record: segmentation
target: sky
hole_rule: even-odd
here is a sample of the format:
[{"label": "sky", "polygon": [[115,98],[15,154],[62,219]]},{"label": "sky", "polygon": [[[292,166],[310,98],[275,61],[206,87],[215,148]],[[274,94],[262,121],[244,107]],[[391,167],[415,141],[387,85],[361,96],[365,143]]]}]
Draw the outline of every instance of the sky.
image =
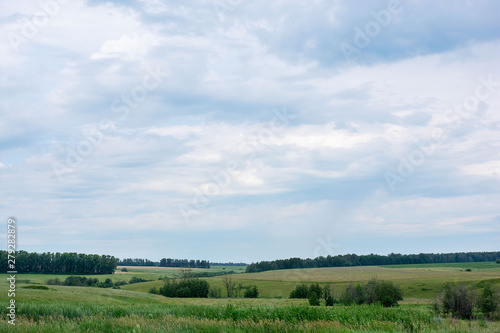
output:
[{"label": "sky", "polygon": [[370,254],[487,251],[500,251],[500,3],[496,1],[296,1],[200,0],[187,2],[151,0],[103,1],[88,0],[0,1],[0,215],[6,228],[1,228],[0,247],[7,249],[7,218],[17,219],[17,249],[40,252],[83,252],[155,260],[166,258],[206,259],[215,262],[252,262],[294,257],[308,258],[349,253]]}]

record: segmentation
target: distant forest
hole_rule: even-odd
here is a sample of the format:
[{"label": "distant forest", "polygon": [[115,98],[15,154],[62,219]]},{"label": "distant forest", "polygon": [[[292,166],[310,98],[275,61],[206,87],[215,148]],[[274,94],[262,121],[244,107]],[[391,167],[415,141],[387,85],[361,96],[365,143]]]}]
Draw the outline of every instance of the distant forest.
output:
[{"label": "distant forest", "polygon": [[109,255],[105,255],[74,253],[39,253],[20,250],[9,256],[8,251],[0,251],[0,264],[1,272],[14,271],[18,273],[53,273],[76,274],[113,274],[117,266],[117,258]]},{"label": "distant forest", "polygon": [[146,259],[133,258],[126,258],[128,259],[119,260],[118,263],[119,266],[149,266],[172,267],[209,268],[210,268],[210,262],[207,260],[195,260],[181,259],[163,258],[158,262],[154,262],[150,260]]},{"label": "distant forest", "polygon": [[223,266],[246,266],[249,264],[243,262],[237,263],[232,262],[222,263],[212,262],[211,265],[216,266],[214,265]]},{"label": "distant forest", "polygon": [[433,253],[426,253],[405,255],[392,253],[386,256],[373,254],[367,255],[362,255],[350,254],[325,257],[321,256],[314,259],[306,258],[308,259],[294,258],[270,261],[263,261],[251,264],[246,267],[246,273],[252,273],[273,270],[287,269],[308,268],[336,267],[355,266],[389,265],[408,264],[443,263],[478,262],[494,261],[500,257],[500,252],[488,252],[444,253],[435,254]]}]

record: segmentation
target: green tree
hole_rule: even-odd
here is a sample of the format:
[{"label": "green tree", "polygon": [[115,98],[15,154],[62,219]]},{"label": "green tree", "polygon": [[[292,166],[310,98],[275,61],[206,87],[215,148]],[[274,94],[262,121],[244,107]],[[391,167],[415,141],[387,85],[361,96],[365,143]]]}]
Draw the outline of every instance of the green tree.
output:
[{"label": "green tree", "polygon": [[320,300],[317,293],[313,291],[314,292],[310,292],[308,298],[309,304],[312,306],[319,306],[320,304]]},{"label": "green tree", "polygon": [[259,294],[259,292],[257,286],[254,285],[246,289],[244,293],[244,297],[247,298],[257,298]]},{"label": "green tree", "polygon": [[479,300],[479,307],[482,313],[486,316],[491,318],[492,314],[496,312],[499,308],[500,298],[497,292],[491,284],[486,284],[483,290]]},{"label": "green tree", "polygon": [[292,298],[304,298],[302,299],[308,298],[309,288],[306,284],[299,284],[301,285],[297,285],[295,289],[291,292],[289,297]]}]

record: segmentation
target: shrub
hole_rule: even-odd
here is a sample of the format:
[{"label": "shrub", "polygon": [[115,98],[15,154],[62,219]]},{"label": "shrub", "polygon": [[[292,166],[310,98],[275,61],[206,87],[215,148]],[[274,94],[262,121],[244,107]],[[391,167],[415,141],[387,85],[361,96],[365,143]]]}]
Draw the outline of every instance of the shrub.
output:
[{"label": "shrub", "polygon": [[499,264],[500,264],[500,258],[498,258],[497,260],[496,258],[496,263]]},{"label": "shrub", "polygon": [[259,292],[257,286],[252,286],[245,290],[244,294],[244,298],[257,298],[259,294]]},{"label": "shrub", "polygon": [[122,267],[121,272],[128,272],[128,269],[127,268],[123,268]]},{"label": "shrub", "polygon": [[[325,299],[325,303],[328,307],[328,299],[331,298],[331,302],[333,302],[334,299],[332,294],[332,290],[330,285],[325,285],[322,290],[322,294],[324,301]],[[332,304],[333,306],[333,303]]]},{"label": "shrub", "polygon": [[353,284],[350,284],[343,293],[340,298],[340,302],[345,305],[358,304],[363,304],[365,300],[365,291],[364,287],[359,284],[358,283],[355,287]]},{"label": "shrub", "polygon": [[297,285],[295,289],[291,292],[289,297],[292,298],[304,298],[302,299],[308,298],[309,291],[309,287],[305,284],[300,284],[302,285]]},{"label": "shrub", "polygon": [[366,304],[379,303],[385,307],[390,307],[398,305],[398,301],[403,299],[401,289],[397,286],[394,285],[392,281],[387,281],[372,279],[365,285],[359,285],[353,286],[352,284],[348,287],[340,298],[340,302],[346,305],[355,304]]},{"label": "shrub", "polygon": [[473,271],[472,270],[471,268],[468,268],[464,271],[469,272]]},{"label": "shrub", "polygon": [[370,304],[373,302],[377,302],[381,303],[385,307],[392,307],[398,305],[398,301],[403,300],[401,288],[397,286],[396,287],[392,281],[386,281],[373,279],[368,282],[367,287],[369,293],[373,293],[373,299],[371,299],[366,303]]},{"label": "shrub", "polygon": [[152,287],[151,289],[150,287],[149,293],[153,294],[157,294],[159,293],[156,287]]},{"label": "shrub", "polygon": [[98,287],[99,286],[101,288],[109,288],[114,286],[114,285],[111,279],[109,278],[108,278],[103,282],[99,283]]},{"label": "shrub", "polygon": [[309,304],[312,306],[318,306],[320,305],[320,301],[317,293],[315,292],[311,292],[308,297]]},{"label": "shrub", "polygon": [[114,287],[118,287],[124,285],[128,284],[127,283],[126,281],[118,281],[114,283]]},{"label": "shrub", "polygon": [[308,296],[312,293],[316,293],[318,299],[321,299],[323,293],[323,289],[320,287],[318,283],[314,283],[309,286]]},{"label": "shrub", "polygon": [[130,279],[129,284],[134,284],[136,283],[147,282],[151,280],[147,280],[139,277],[139,278],[135,276],[134,276]]},{"label": "shrub", "polygon": [[436,312],[441,312],[444,314],[452,314],[454,317],[464,319],[472,319],[475,306],[477,302],[476,291],[472,286],[469,287],[463,283],[458,285],[451,283],[446,283],[438,300],[435,302],[434,307]]},{"label": "shrub", "polygon": [[491,318],[493,313],[494,313],[499,309],[500,299],[499,295],[494,289],[491,284],[486,284],[483,290],[479,300],[479,307],[482,313],[486,316]]},{"label": "shrub", "polygon": [[209,291],[208,297],[211,298],[222,298],[222,288],[212,287]]},{"label": "shrub", "polygon": [[20,288],[29,289],[34,289],[45,290],[49,290],[49,288],[45,286],[41,285],[31,285],[27,286],[24,286]]},{"label": "shrub", "polygon": [[159,294],[168,297],[188,297],[207,298],[209,291],[209,285],[207,281],[194,278],[191,278],[177,282],[176,280],[170,279],[166,280],[165,285],[159,289]]},{"label": "shrub", "polygon": [[47,281],[47,285],[61,285],[64,283],[57,278],[54,279],[48,279]]},{"label": "shrub", "polygon": [[65,280],[63,284],[66,286],[98,286],[99,282],[97,278],[87,278],[83,276],[70,276],[65,279]]},{"label": "shrub", "polygon": [[330,294],[325,300],[325,305],[328,306],[333,306],[334,304],[334,299]]}]

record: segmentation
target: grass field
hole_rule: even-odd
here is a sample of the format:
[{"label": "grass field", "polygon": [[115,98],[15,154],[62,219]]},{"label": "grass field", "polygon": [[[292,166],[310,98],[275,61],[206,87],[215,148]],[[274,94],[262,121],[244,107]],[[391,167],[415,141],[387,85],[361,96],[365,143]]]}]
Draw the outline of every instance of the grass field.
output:
[{"label": "grass field", "polygon": [[[493,263],[474,263],[470,264],[449,264],[352,267],[273,271],[259,273],[231,275],[234,282],[246,285],[257,285],[260,292],[260,299],[173,299],[146,293],[153,286],[161,286],[164,282],[156,280],[161,276],[174,276],[179,270],[174,268],[138,267],[128,267],[128,272],[117,271],[114,275],[93,276],[102,281],[109,276],[115,281],[129,281],[133,275],[155,281],[122,286],[122,290],[84,287],[49,286],[49,290],[24,289],[23,286],[45,283],[48,279],[57,277],[62,280],[68,275],[18,274],[16,295],[17,315],[15,328],[8,324],[6,320],[0,321],[0,331],[27,332],[229,332],[237,331],[268,332],[374,332],[500,332],[500,323],[481,320],[470,321],[436,318],[427,305],[445,282],[488,283],[500,284],[500,265]],[[402,287],[404,299],[400,307],[388,309],[376,306],[358,306],[310,307],[305,300],[288,299],[289,292],[299,283],[318,282],[322,284],[332,284],[338,294],[350,283],[365,282],[376,275],[379,279],[390,280]],[[7,305],[7,275],[2,273],[0,283],[0,302]],[[206,278],[212,286],[222,287],[222,276]],[[7,309],[3,306],[0,311],[5,319]],[[236,271],[232,265],[228,270]]]}]

